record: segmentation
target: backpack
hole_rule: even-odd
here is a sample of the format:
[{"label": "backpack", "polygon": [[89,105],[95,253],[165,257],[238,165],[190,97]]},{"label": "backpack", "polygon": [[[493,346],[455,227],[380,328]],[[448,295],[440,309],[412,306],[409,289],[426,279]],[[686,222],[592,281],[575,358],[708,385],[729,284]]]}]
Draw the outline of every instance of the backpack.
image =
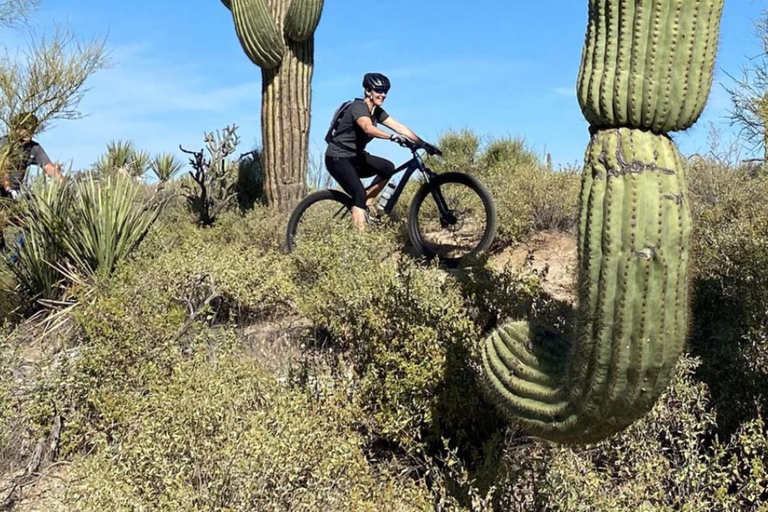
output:
[{"label": "backpack", "polygon": [[331,143],[332,139],[338,134],[337,129],[341,119],[343,115],[346,111],[349,106],[353,103],[353,100],[347,100],[339,106],[333,115],[331,124],[326,134],[325,139],[326,143]]}]

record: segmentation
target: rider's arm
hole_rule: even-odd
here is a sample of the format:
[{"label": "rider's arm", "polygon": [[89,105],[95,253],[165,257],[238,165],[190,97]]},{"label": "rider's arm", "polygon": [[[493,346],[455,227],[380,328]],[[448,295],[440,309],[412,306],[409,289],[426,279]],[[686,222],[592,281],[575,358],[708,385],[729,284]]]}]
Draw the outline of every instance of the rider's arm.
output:
[{"label": "rider's arm", "polygon": [[42,167],[45,174],[55,180],[59,184],[61,184],[63,180],[63,175],[59,165],[48,162]]},{"label": "rider's arm", "polygon": [[400,123],[395,120],[390,116],[385,119],[382,123],[383,124],[397,133],[406,137],[415,142],[419,142],[423,140],[406,126]]},{"label": "rider's arm", "polygon": [[10,173],[8,172],[4,172],[2,176],[1,184],[3,189],[7,191],[11,190],[11,186]]},{"label": "rider's arm", "polygon": [[[377,138],[386,139],[390,139],[390,134],[380,129],[374,125],[370,117],[366,116],[362,116],[358,118],[357,117],[356,122],[366,135]],[[386,121],[383,123],[386,124]]]}]

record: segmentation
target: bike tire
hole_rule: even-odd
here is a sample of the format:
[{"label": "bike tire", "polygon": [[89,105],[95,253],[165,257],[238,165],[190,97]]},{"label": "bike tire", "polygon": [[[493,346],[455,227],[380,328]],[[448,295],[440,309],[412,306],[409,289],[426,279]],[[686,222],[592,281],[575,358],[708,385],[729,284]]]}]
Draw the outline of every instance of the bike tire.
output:
[{"label": "bike tire", "polygon": [[340,211],[346,207],[347,214],[351,210],[353,201],[351,197],[343,192],[332,189],[324,189],[312,193],[307,196],[296,206],[289,219],[286,232],[286,241],[285,248],[287,252],[293,251],[296,247],[298,238],[303,218],[312,207],[316,207],[320,203],[326,203],[332,206],[334,203],[338,204]]},{"label": "bike tire", "polygon": [[[467,174],[456,172],[451,172],[437,175],[431,182],[423,184],[418,190],[411,203],[408,215],[408,229],[409,237],[419,256],[429,259],[438,257],[442,264],[451,267],[459,266],[464,261],[489,248],[495,236],[497,224],[496,209],[491,195],[483,185],[473,177]],[[467,252],[458,256],[450,255],[446,248],[431,242],[423,233],[424,220],[419,217],[422,210],[429,202],[437,204],[432,191],[446,189],[448,185],[458,186],[460,191],[463,186],[467,189],[466,193],[476,195],[482,205],[484,226],[480,228],[482,233],[477,239],[470,242]]]}]

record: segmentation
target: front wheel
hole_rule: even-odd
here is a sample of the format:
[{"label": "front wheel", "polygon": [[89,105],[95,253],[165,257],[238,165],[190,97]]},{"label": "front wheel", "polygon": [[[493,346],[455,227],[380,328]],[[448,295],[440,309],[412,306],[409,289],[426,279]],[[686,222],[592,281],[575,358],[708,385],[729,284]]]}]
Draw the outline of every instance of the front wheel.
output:
[{"label": "front wheel", "polygon": [[452,172],[437,175],[429,183],[425,183],[417,192],[410,206],[408,218],[408,229],[410,238],[417,251],[426,258],[438,257],[445,265],[456,266],[466,259],[488,248],[492,243],[496,229],[496,211],[491,195],[483,185],[470,175]]}]

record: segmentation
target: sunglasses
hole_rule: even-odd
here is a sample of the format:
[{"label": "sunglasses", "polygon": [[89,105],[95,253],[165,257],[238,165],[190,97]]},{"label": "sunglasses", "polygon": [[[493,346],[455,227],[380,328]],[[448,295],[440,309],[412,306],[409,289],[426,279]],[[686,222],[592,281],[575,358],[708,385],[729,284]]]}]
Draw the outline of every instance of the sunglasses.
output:
[{"label": "sunglasses", "polygon": [[378,94],[387,94],[389,89],[387,88],[373,88],[373,91]]}]

